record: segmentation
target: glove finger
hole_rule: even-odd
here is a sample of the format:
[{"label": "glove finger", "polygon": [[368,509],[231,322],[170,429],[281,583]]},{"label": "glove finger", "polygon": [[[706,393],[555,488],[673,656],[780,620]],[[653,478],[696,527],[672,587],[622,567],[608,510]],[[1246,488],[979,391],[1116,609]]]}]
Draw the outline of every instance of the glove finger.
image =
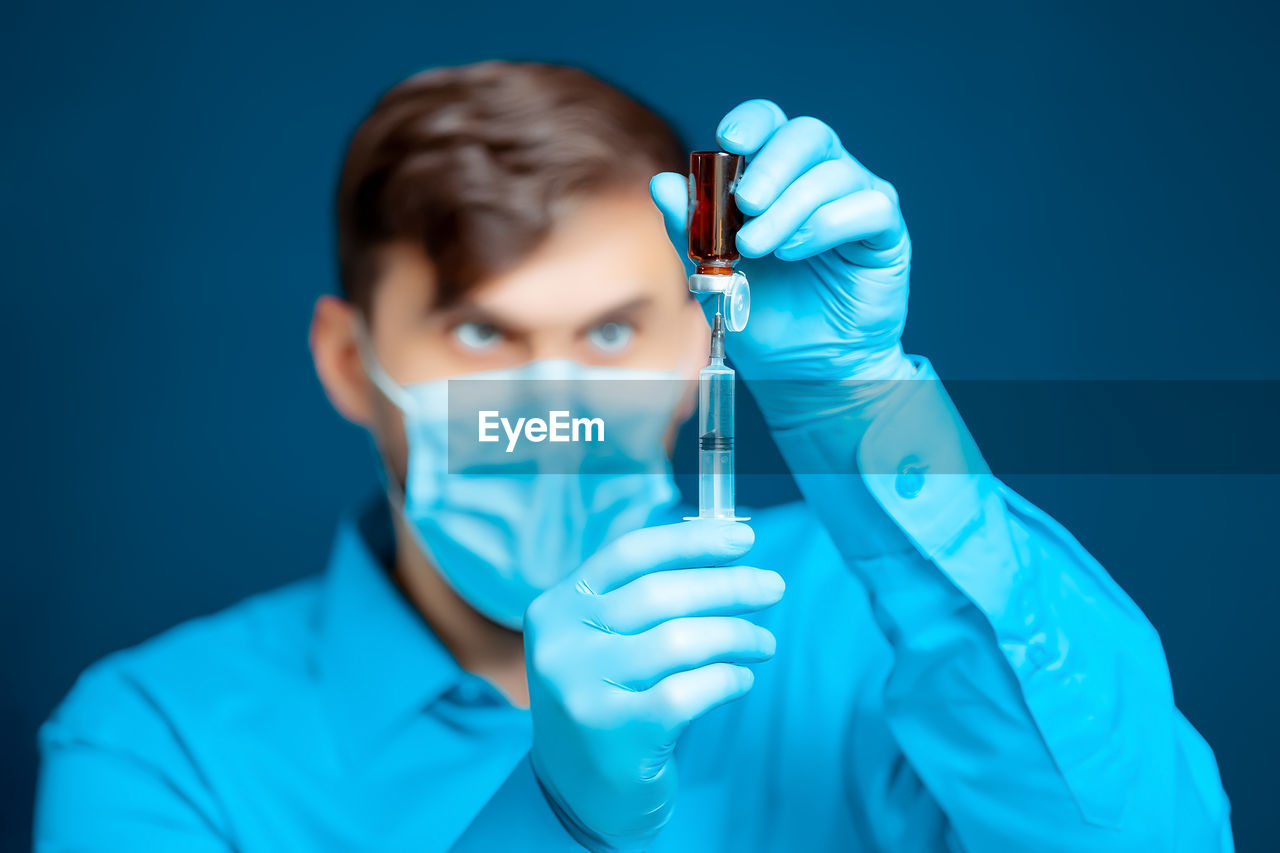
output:
[{"label": "glove finger", "polygon": [[617,638],[624,653],[618,656],[611,676],[625,686],[638,691],[647,690],[665,678],[678,672],[695,669],[714,663],[757,663],[770,659],[776,651],[776,640],[771,632],[743,618],[714,616],[710,617],[686,617],[669,620],[638,635]]},{"label": "glove finger", "polygon": [[714,663],[701,668],[675,673],[639,695],[647,707],[648,715],[675,737],[691,722],[713,709],[745,695],[754,684],[755,676],[749,668],[728,663]]},{"label": "glove finger", "polygon": [[574,575],[574,586],[580,593],[603,595],[644,574],[672,569],[719,565],[738,559],[754,545],[754,532],[746,525],[738,522],[699,520],[645,528],[624,534],[590,557]]},{"label": "glove finger", "polygon": [[906,233],[905,224],[899,209],[890,197],[880,190],[867,189],[858,191],[826,204],[813,213],[776,252],[778,258],[789,261],[810,257],[845,243],[861,241],[874,251],[896,247]]},{"label": "glove finger", "polygon": [[662,214],[668,237],[684,266],[686,275],[693,272],[694,264],[688,257],[687,221],[688,217],[688,177],[670,172],[663,172],[653,177],[649,185],[650,195],[656,206]]},{"label": "glove finger", "polygon": [[783,596],[785,584],[781,576],[775,572],[747,566],[676,569],[644,575],[602,597],[597,613],[607,629],[621,634],[637,634],[672,619],[694,616],[736,615],[761,610],[777,603]]},{"label": "glove finger", "polygon": [[724,150],[733,153],[746,155],[749,160],[777,129],[787,122],[787,116],[777,104],[767,99],[753,99],[742,103],[732,109],[721,119],[716,132],[717,141]]},{"label": "glove finger", "polygon": [[792,182],[822,161],[840,158],[844,153],[837,134],[821,120],[807,116],[793,119],[777,129],[757,153],[742,175],[735,193],[739,208],[747,215],[756,215],[767,209]]},{"label": "glove finger", "polygon": [[663,215],[668,233],[675,247],[683,254],[685,249],[688,213],[688,177],[672,172],[665,172],[655,175],[650,181],[649,188],[651,197]]},{"label": "glove finger", "polygon": [[744,257],[757,258],[770,254],[783,243],[823,205],[869,186],[869,178],[863,170],[856,168],[849,158],[821,161],[795,180],[759,215],[747,222],[738,233],[737,246]]}]

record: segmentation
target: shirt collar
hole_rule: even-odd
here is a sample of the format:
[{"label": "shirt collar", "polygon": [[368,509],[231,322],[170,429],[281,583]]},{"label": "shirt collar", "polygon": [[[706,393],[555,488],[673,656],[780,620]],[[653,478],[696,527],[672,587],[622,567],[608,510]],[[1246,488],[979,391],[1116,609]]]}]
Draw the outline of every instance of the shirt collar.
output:
[{"label": "shirt collar", "polygon": [[395,584],[390,573],[395,548],[388,504],[380,498],[340,524],[322,584],[317,652],[320,678],[339,731],[357,747],[368,747],[423,710],[464,677],[464,671]]}]

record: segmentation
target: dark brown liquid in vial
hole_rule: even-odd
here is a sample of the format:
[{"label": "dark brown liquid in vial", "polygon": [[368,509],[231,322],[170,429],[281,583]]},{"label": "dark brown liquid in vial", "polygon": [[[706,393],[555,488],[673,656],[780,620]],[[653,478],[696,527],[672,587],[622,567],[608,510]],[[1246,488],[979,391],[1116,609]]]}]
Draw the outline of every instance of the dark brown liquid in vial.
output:
[{"label": "dark brown liquid in vial", "polygon": [[690,156],[689,195],[689,258],[696,263],[699,274],[730,274],[740,256],[736,248],[736,235],[744,219],[732,195],[745,162],[743,156],[720,151],[694,151]]}]

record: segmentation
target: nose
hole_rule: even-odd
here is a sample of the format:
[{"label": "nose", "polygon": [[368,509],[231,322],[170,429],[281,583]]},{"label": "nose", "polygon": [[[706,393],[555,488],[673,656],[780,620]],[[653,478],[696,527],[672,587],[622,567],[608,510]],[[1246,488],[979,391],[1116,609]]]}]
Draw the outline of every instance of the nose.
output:
[{"label": "nose", "polygon": [[532,334],[528,338],[528,354],[530,362],[549,359],[571,359],[576,356],[574,335],[570,331],[559,329],[544,329]]}]

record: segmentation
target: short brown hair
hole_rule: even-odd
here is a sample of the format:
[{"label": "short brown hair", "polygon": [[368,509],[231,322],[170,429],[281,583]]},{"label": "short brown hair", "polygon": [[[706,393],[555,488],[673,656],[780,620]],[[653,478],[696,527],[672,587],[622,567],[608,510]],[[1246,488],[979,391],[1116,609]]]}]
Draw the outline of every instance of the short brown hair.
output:
[{"label": "short brown hair", "polygon": [[336,214],[341,285],[344,295],[367,313],[379,274],[379,251],[391,242],[412,241],[423,248],[439,276],[439,304],[447,304],[482,280],[514,266],[551,233],[558,203],[648,177],[660,171],[686,171],[686,149],[672,125],[639,100],[579,68],[532,62],[487,61],[468,65],[437,68],[414,75],[390,89],[357,128],[348,147],[339,182]]}]

